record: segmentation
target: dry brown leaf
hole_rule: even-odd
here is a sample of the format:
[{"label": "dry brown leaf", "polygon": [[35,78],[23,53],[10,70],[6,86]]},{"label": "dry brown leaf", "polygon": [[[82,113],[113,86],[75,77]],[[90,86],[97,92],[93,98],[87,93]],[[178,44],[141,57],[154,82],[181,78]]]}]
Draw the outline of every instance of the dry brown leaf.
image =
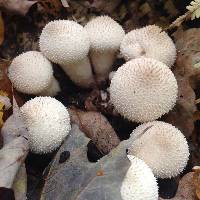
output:
[{"label": "dry brown leaf", "polygon": [[26,15],[27,11],[28,12],[30,8],[33,4],[37,3],[37,0],[33,1],[23,0],[0,0],[0,7],[1,7],[11,12],[16,13],[23,15]]},{"label": "dry brown leaf", "polygon": [[78,124],[81,130],[82,131],[91,139],[101,153],[105,154],[109,153],[112,149],[118,145],[120,141],[111,125],[103,115],[97,112],[89,111],[91,112],[86,112],[76,109],[72,108],[74,109],[69,109],[69,112],[71,117],[71,121],[74,123]]},{"label": "dry brown leaf", "polygon": [[4,27],[4,23],[1,12],[0,13],[0,45],[3,43],[4,39],[4,31],[5,31]]},{"label": "dry brown leaf", "polygon": [[197,50],[200,49],[200,29],[190,29],[186,31],[179,30],[174,34],[175,38],[178,55],[177,56],[176,65],[173,71],[176,77],[179,86],[178,97],[177,103],[175,107],[166,117],[166,121],[173,124],[181,130],[187,138],[191,135],[194,129],[194,122],[197,115],[195,115],[196,109],[196,104],[195,100],[196,100],[194,89],[192,89],[196,87],[196,83],[200,77],[200,68],[195,68],[194,65],[200,61],[200,51]]},{"label": "dry brown leaf", "polygon": [[200,166],[196,166],[194,167],[193,168],[194,173],[193,176],[193,182],[196,189],[196,194],[199,200],[200,198]]},{"label": "dry brown leaf", "polygon": [[192,83],[192,87],[195,88],[197,83],[200,78],[200,67],[198,67],[198,63],[200,62],[200,29],[196,28],[192,28],[185,31],[179,30],[176,32],[174,34],[176,41],[177,52],[178,52],[176,64],[178,67],[178,72],[181,76],[188,77]]},{"label": "dry brown leaf", "polygon": [[[180,180],[177,192],[175,197],[170,200],[197,200],[195,193],[195,187],[193,183],[193,178],[194,172],[191,172],[187,174]],[[163,200],[163,198],[159,198],[159,200]]]}]

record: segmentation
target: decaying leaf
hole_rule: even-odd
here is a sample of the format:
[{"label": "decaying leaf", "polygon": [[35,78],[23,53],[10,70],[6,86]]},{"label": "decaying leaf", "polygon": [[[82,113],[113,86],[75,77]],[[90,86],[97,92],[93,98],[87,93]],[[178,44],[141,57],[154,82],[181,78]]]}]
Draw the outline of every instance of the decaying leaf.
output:
[{"label": "decaying leaf", "polygon": [[37,0],[33,1],[25,0],[0,0],[0,7],[2,7],[7,10],[11,12],[16,13],[23,15],[24,15],[28,12],[30,8],[33,4],[37,3]]},{"label": "decaying leaf", "polygon": [[200,69],[194,67],[194,63],[195,64],[200,61],[200,52],[198,51],[200,44],[200,29],[190,29],[186,31],[179,30],[174,34],[176,43],[177,51],[177,58],[175,67],[173,71],[176,77],[178,84],[178,97],[177,102],[175,108],[166,116],[166,121],[174,125],[180,129],[184,134],[188,138],[192,133],[194,129],[194,114],[196,110],[196,103],[195,101],[196,97],[194,92],[194,88],[196,88],[196,84],[200,77]]},{"label": "decaying leaf", "polygon": [[[195,187],[193,183],[193,177],[194,173],[192,172],[191,172],[187,174],[180,180],[177,192],[175,197],[173,198],[170,199],[172,200],[197,200],[195,192]],[[161,198],[159,198],[159,200],[164,200]]]},{"label": "decaying leaf", "polygon": [[20,137],[18,137],[9,143],[4,146],[0,151],[0,187],[11,188],[12,188],[13,183],[17,173],[20,167],[27,155],[29,147],[28,146],[28,142],[26,138],[22,136]]},{"label": "decaying leaf", "polygon": [[193,168],[194,173],[193,176],[193,182],[196,189],[196,194],[199,200],[200,198],[200,166],[196,166],[194,167]]},{"label": "decaying leaf", "polygon": [[191,18],[192,20],[196,18],[199,18],[200,16],[200,0],[195,0],[191,1],[190,5],[189,5],[186,7],[188,11],[189,10],[191,13]]},{"label": "decaying leaf", "polygon": [[93,142],[101,153],[105,154],[109,153],[112,149],[118,145],[120,141],[117,135],[112,127],[106,118],[101,114],[97,112],[86,112],[76,109],[69,109],[70,116],[72,122],[78,124],[80,128]]},{"label": "decaying leaf", "polygon": [[15,199],[16,200],[26,200],[27,198],[26,199],[27,187],[27,175],[25,165],[24,163],[20,168],[16,176],[12,187],[14,191]]},{"label": "decaying leaf", "polygon": [[[122,200],[120,192],[120,188],[125,175],[130,165],[130,161],[128,159],[126,155],[126,142],[120,143],[117,148],[113,149],[109,154],[101,159],[96,163],[92,163],[88,161],[87,156],[87,144],[89,141],[89,139],[83,135],[85,134],[79,130],[78,126],[74,124],[70,133],[66,140],[58,152],[53,162],[49,173],[46,180],[45,186],[44,186],[41,199],[55,200],[56,199],[62,200],[66,199],[71,200]],[[70,151],[70,156],[67,161],[63,163],[59,163],[60,156],[63,151]]]},{"label": "decaying leaf", "polygon": [[[14,192],[15,196],[15,200],[25,200],[26,198],[27,184],[27,178],[25,166],[23,162],[28,152],[28,142],[26,138],[27,132],[27,131],[20,113],[19,107],[14,96],[13,97],[13,115],[10,116],[6,121],[3,127],[2,128],[1,133],[3,137],[3,142],[5,146],[4,146],[2,150],[7,146],[9,145],[18,138],[22,138],[24,143],[20,144],[25,146],[20,147],[20,145],[19,144],[18,154],[20,154],[21,150],[24,154],[24,156],[22,160],[20,155],[19,157],[19,165],[15,165],[12,169],[14,174],[12,175],[17,177],[13,177],[12,181],[14,181],[13,186],[12,185]],[[12,154],[12,150],[10,154],[11,156]],[[8,167],[8,171],[8,173],[10,169]],[[17,172],[13,171],[17,169]],[[16,152],[15,152],[17,155],[17,150]],[[6,173],[7,171],[5,171],[5,175]]]}]

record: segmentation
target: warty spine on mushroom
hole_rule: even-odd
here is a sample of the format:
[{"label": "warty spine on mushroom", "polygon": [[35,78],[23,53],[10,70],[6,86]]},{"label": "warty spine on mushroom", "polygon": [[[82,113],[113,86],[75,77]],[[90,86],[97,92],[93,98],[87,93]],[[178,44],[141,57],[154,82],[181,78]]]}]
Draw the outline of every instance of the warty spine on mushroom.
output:
[{"label": "warty spine on mushroom", "polygon": [[54,96],[60,91],[60,87],[58,81],[54,78],[53,74],[53,70],[51,62],[40,52],[36,51],[29,51],[24,53],[23,53],[14,58],[11,64],[8,69],[8,76],[14,87],[19,91],[23,93],[29,94],[40,95],[45,91],[47,92],[51,91],[51,87],[49,87],[53,84],[55,84],[58,86],[51,93],[52,96]]},{"label": "warty spine on mushroom", "polygon": [[39,43],[40,49],[47,58],[53,62],[59,64],[70,78],[73,82],[80,86],[85,87],[89,87],[94,84],[94,80],[91,67],[89,60],[87,56],[89,51],[90,45],[89,37],[87,33],[82,26],[74,21],[68,20],[56,20],[50,22],[44,27],[40,36]]},{"label": "warty spine on mushroom", "polygon": [[108,16],[100,16],[95,18],[88,22],[84,28],[88,32],[91,44],[90,55],[94,69],[95,72],[97,76],[98,77],[103,79],[108,78],[109,72],[111,71],[117,52],[119,49],[121,41],[125,34],[125,33],[121,25],[118,24],[118,23]]},{"label": "warty spine on mushroom", "polygon": [[158,121],[152,121],[154,122],[149,122],[141,125],[134,130],[131,135],[130,142],[130,146],[128,152],[131,155],[133,155],[143,160],[152,170],[155,176],[159,178],[169,178],[174,177],[181,173],[186,166],[187,162],[189,158],[189,148],[186,139],[180,130],[170,124],[164,122]]},{"label": "warty spine on mushroom", "polygon": [[68,111],[62,103],[55,99],[51,97],[37,97],[30,100],[25,103],[20,109],[25,125],[28,130],[28,138],[31,151],[41,154],[51,152],[57,148],[68,134],[71,128],[70,123],[70,119]]},{"label": "warty spine on mushroom", "polygon": [[130,155],[128,155],[129,161],[130,159],[131,164],[122,183],[121,190],[121,195],[123,200],[158,200],[158,188],[156,180],[150,168],[145,163],[145,162],[134,156]]},{"label": "warty spine on mushroom", "polygon": [[111,81],[110,88],[110,97],[111,101],[118,112],[123,116],[131,121],[139,122],[143,122],[152,121],[159,118],[164,114],[169,112],[175,104],[177,96],[178,90],[177,82],[172,72],[166,65],[159,61],[153,59],[147,58],[140,58],[129,61],[120,67],[115,73]]},{"label": "warty spine on mushroom", "polygon": [[169,67],[170,67],[174,64],[176,57],[176,49],[175,45],[172,40],[168,35],[166,32],[162,31],[163,30],[159,27],[155,25],[150,25],[142,28],[133,30],[126,34],[121,43],[120,48],[121,55],[127,60],[129,60],[142,57],[153,58],[160,61],[164,63]]}]

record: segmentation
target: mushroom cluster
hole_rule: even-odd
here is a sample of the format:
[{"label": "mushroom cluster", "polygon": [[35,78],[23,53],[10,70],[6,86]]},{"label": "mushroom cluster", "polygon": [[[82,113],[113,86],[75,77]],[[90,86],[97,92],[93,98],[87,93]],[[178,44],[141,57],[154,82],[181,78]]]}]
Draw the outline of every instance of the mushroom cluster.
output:
[{"label": "mushroom cluster", "polygon": [[[87,88],[92,86],[96,83],[95,79],[99,80],[103,80],[108,78],[109,73],[112,69],[112,65],[115,59],[116,54],[119,49],[121,41],[124,37],[125,33],[122,27],[115,21],[111,18],[107,16],[100,16],[93,19],[84,27],[77,23],[73,21],[67,20],[56,20],[49,23],[45,26],[41,33],[39,43],[41,52],[51,61],[60,65],[73,82],[79,86]],[[90,64],[89,55],[91,58],[91,62]]]},{"label": "mushroom cluster", "polygon": [[[14,87],[20,92],[39,96],[25,103],[20,109],[21,114],[28,131],[28,139],[31,150],[36,153],[47,153],[56,149],[67,135],[70,129],[70,121],[68,112],[64,105],[55,99],[48,96],[54,96],[61,90],[58,82],[53,75],[52,62],[58,64],[76,85],[85,88],[89,88],[109,78],[111,79],[110,88],[110,98],[111,102],[117,111],[124,117],[131,121],[139,123],[145,123],[138,127],[132,132],[128,152],[128,157],[131,163],[121,187],[121,195],[123,200],[154,200],[158,199],[158,189],[155,177],[162,178],[170,178],[176,176],[183,171],[187,163],[189,156],[188,144],[184,136],[180,130],[169,124],[159,121],[155,121],[172,110],[177,100],[178,88],[176,79],[170,68],[174,63],[176,56],[176,48],[171,38],[157,26],[153,25],[131,31],[125,35],[123,28],[115,21],[111,18],[107,16],[99,16],[88,22],[84,27],[76,22],[68,20],[56,20],[48,23],[43,29],[39,39],[40,52],[36,51],[30,51],[17,56],[12,62],[8,70],[8,75]],[[121,54],[127,62],[117,69],[117,71],[112,73],[112,66],[119,50]]]}]

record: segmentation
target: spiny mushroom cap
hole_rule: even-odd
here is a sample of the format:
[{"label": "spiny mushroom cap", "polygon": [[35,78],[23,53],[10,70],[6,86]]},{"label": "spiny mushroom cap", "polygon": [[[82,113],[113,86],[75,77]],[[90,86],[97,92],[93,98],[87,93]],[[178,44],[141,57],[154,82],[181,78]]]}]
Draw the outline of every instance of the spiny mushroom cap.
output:
[{"label": "spiny mushroom cap", "polygon": [[132,121],[139,122],[143,122],[152,121],[160,117],[164,114],[169,112],[175,104],[177,96],[177,82],[173,74],[169,68],[164,64],[156,60],[148,58],[137,58],[139,59],[134,59],[126,63],[117,70],[114,76],[111,81],[110,89],[110,93],[111,101],[114,105],[117,111],[123,116],[128,119]]},{"label": "spiny mushroom cap", "polygon": [[158,200],[158,188],[156,180],[150,168],[146,165],[144,161],[141,160],[136,157],[129,155],[128,156],[129,160],[131,161],[131,165],[127,172],[124,180],[121,187],[121,195],[123,200]]},{"label": "spiny mushroom cap", "polygon": [[100,16],[93,19],[86,24],[85,29],[88,33],[90,38],[91,48],[92,50],[99,51],[115,51],[119,49],[121,41],[125,34],[125,33],[121,25],[118,24],[118,23],[108,16]]},{"label": "spiny mushroom cap", "polygon": [[134,130],[131,135],[131,141],[133,141],[129,150],[129,154],[133,155],[143,160],[152,170],[155,176],[161,178],[170,178],[176,176],[181,172],[182,172],[186,165],[189,157],[189,152],[188,145],[186,139],[182,133],[176,128],[170,124],[163,122],[157,121],[146,123],[141,125]]},{"label": "spiny mushroom cap", "polygon": [[67,20],[56,20],[48,23],[44,28],[41,33],[39,43],[40,49],[47,58],[53,62],[58,64],[62,64],[65,65],[70,63],[74,63],[79,61],[86,57],[88,53],[90,45],[89,41],[89,37],[87,33],[81,25],[73,21]]},{"label": "spiny mushroom cap", "polygon": [[141,57],[146,57],[153,58],[160,61],[164,63],[169,67],[173,65],[176,58],[176,48],[171,38],[159,27],[155,25],[150,25],[140,29],[133,30],[126,34],[121,43],[120,50],[121,53],[123,57],[127,60],[128,60]]},{"label": "spiny mushroom cap", "polygon": [[48,88],[48,87],[51,82],[53,75],[53,71],[52,66],[48,59],[45,58],[40,52],[34,51],[29,51],[24,53],[23,53],[18,56],[14,58],[11,64],[8,69],[8,76],[12,83],[15,88],[19,91],[23,93],[32,94],[37,94]]},{"label": "spiny mushroom cap", "polygon": [[71,128],[70,125],[70,121],[69,114],[67,110],[63,104],[55,99],[50,97],[37,97],[32,99],[24,104],[20,109],[25,122],[25,124],[28,130],[29,135],[28,136],[29,140],[30,148],[33,152],[42,154],[43,153],[47,153],[52,151],[56,149],[67,135]]}]

